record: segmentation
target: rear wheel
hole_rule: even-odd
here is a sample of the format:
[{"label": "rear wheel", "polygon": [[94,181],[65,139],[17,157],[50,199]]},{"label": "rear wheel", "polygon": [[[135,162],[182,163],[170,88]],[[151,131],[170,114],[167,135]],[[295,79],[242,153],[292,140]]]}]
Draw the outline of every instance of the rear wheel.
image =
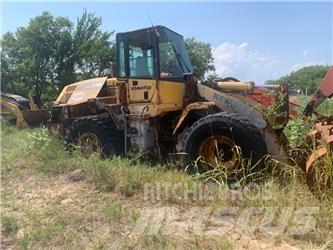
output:
[{"label": "rear wheel", "polygon": [[92,154],[96,152],[101,153],[101,156],[106,157],[113,155],[121,155],[124,150],[122,133],[116,129],[111,119],[106,118],[102,118],[97,116],[88,116],[75,121],[73,123],[68,130],[65,136],[65,149],[72,149],[74,145],[78,147],[81,152],[83,156],[88,157]]},{"label": "rear wheel", "polygon": [[184,150],[187,154],[186,162],[194,166],[193,162],[196,162],[200,172],[223,169],[226,174],[230,177],[234,177],[240,171],[243,159],[251,161],[251,165],[258,167],[264,165],[261,160],[267,153],[266,145],[261,134],[257,128],[252,125],[246,120],[237,115],[237,114],[224,113],[209,115],[199,120],[190,127],[184,137],[183,144]]}]

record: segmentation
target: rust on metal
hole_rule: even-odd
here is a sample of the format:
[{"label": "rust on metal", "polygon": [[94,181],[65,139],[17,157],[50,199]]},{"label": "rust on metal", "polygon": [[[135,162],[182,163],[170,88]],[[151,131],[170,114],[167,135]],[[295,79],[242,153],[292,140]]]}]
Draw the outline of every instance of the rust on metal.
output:
[{"label": "rust on metal", "polygon": [[328,179],[328,183],[320,183],[323,182],[327,182],[327,180],[321,180],[320,177],[322,171],[325,171],[323,165],[325,165],[325,156],[332,152],[333,146],[333,116],[329,117],[321,117],[317,123],[315,124],[315,128],[309,132],[307,138],[309,143],[312,143],[315,150],[311,153],[307,159],[306,166],[306,178],[310,189],[313,190],[317,189],[323,186],[326,188],[330,185]]},{"label": "rust on metal", "polygon": [[90,99],[95,98],[97,97],[104,85],[107,79],[107,77],[99,77],[101,78],[96,78],[82,81],[71,84],[65,87],[60,94],[54,104],[55,106],[74,105],[86,102]]},{"label": "rust on metal", "polygon": [[190,112],[190,111],[194,110],[205,109],[215,106],[215,103],[213,102],[194,102],[196,103],[192,103],[186,106],[181,115],[173,132],[173,135],[175,135],[178,130],[181,126],[183,122],[187,116]]},{"label": "rust on metal", "polygon": [[207,171],[211,169],[211,168],[215,168],[221,166],[225,167],[228,171],[236,171],[240,164],[240,152],[237,146],[234,141],[233,141],[227,137],[219,135],[214,135],[206,138],[200,146],[199,151],[199,155],[202,156],[202,162]]},{"label": "rust on metal", "polygon": [[328,71],[318,87],[314,95],[311,99],[311,100],[305,108],[303,113],[308,116],[312,114],[317,107],[325,100],[333,96],[333,65]]},{"label": "rust on metal", "polygon": [[318,149],[313,152],[308,158],[306,165],[306,172],[309,172],[312,167],[314,167],[314,164],[318,159],[326,154],[327,154],[328,151],[327,151],[326,147],[322,147]]},{"label": "rust on metal", "polygon": [[219,89],[229,91],[253,91],[254,89],[254,82],[250,81],[251,82],[241,82],[223,81],[219,81],[221,82],[217,82],[217,87],[218,85]]}]

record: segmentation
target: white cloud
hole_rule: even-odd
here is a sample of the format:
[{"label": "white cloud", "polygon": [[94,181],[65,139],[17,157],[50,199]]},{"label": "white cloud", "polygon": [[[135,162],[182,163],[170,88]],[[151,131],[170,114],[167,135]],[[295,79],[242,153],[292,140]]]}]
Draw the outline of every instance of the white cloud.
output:
[{"label": "white cloud", "polygon": [[291,67],[291,71],[295,71],[301,68],[314,65],[325,65],[328,63],[324,61],[308,61],[306,62],[302,62],[295,64]]},{"label": "white cloud", "polygon": [[308,59],[308,57],[309,51],[307,49],[303,51],[303,55],[302,53],[304,59]]},{"label": "white cloud", "polygon": [[311,60],[309,57],[309,50],[307,49],[305,49],[302,54],[303,60],[300,61],[300,62],[293,65],[292,65],[290,70],[293,71],[299,70],[300,69],[304,67],[316,65],[325,65],[329,64],[327,62],[323,60],[324,61],[319,61]]},{"label": "white cloud", "polygon": [[217,73],[223,77],[232,75],[233,76],[241,78],[241,80],[249,80],[262,81],[271,78],[271,75],[275,73],[274,67],[277,61],[271,54],[257,51],[249,49],[249,43],[245,42],[238,45],[230,42],[224,42],[217,47],[212,50],[213,55],[216,69]]}]

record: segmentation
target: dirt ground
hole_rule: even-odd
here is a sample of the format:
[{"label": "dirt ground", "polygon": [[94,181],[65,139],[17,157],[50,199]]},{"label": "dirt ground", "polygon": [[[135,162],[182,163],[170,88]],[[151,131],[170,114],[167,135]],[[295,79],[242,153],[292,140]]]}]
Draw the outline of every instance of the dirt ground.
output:
[{"label": "dirt ground", "polygon": [[180,205],[167,205],[160,203],[151,203],[143,199],[141,195],[126,197],[111,192],[96,190],[94,186],[86,181],[70,181],[68,173],[57,176],[48,176],[28,168],[8,171],[2,174],[1,193],[1,215],[11,218],[13,231],[2,225],[1,232],[1,249],[33,249],[40,248],[63,249],[83,248],[90,249],[108,249],[112,248],[135,249],[151,248],[198,249],[296,249],[307,248],[303,241],[291,240],[287,241],[272,236],[272,238],[254,235],[240,228],[234,227],[233,222],[223,217],[216,219],[208,208],[202,207],[191,207]]}]

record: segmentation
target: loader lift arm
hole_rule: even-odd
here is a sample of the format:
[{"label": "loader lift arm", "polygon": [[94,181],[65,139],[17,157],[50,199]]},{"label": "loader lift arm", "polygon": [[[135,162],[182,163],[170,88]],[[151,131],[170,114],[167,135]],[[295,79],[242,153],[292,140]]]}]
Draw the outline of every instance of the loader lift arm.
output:
[{"label": "loader lift arm", "polygon": [[[329,165],[329,156],[327,156],[333,152],[333,116],[327,117],[320,115],[313,129],[309,132],[306,140],[309,144],[310,152],[305,165],[306,177],[307,184],[312,192],[316,194],[322,194],[324,190],[331,187],[333,183],[333,176],[329,174],[325,165]],[[310,101],[305,108],[303,112],[304,116],[311,116],[323,101],[333,96],[333,65],[328,71]]]},{"label": "loader lift arm", "polygon": [[321,82],[313,97],[312,97],[310,101],[305,108],[303,112],[304,116],[309,116],[313,114],[316,108],[324,101],[328,98],[331,98],[333,95],[333,67],[332,65]]}]

